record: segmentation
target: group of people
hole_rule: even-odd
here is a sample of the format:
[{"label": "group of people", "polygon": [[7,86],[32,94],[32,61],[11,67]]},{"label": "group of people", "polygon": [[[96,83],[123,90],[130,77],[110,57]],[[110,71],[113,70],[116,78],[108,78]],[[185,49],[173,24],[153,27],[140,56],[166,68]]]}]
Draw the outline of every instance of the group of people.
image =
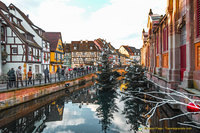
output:
[{"label": "group of people", "polygon": [[[61,67],[60,69],[59,65],[56,71],[57,76],[58,80],[62,80],[61,79],[65,80],[74,76],[79,76],[84,74],[85,73],[89,73],[87,72],[97,69],[93,66],[79,67],[70,68],[72,67]],[[16,69],[16,73],[14,69],[15,68],[11,68],[8,72],[7,74],[8,78],[8,86],[9,88],[16,87],[16,83],[18,84],[20,81],[22,88],[24,85],[23,86],[22,75],[22,68],[20,65],[17,70]],[[50,77],[50,73],[48,67],[43,71],[44,75],[44,79],[45,83],[50,82],[51,82]],[[28,81],[28,85],[31,84],[33,84],[32,80],[33,74],[31,69],[30,68],[27,74]]]},{"label": "group of people", "polygon": [[22,77],[22,73],[21,69],[22,69],[20,65],[16,71],[16,74],[14,68],[11,68],[8,72],[7,74],[8,78],[8,86],[10,87],[14,87],[12,86],[16,87],[16,80],[21,82],[21,86],[23,86]]},{"label": "group of people", "polygon": [[63,80],[70,78],[74,76],[79,76],[84,74],[84,72],[88,72],[97,69],[93,66],[94,67],[90,66],[82,67],[77,67],[77,66],[73,68],[69,67],[58,67],[56,73],[58,77],[58,80],[64,79]]}]

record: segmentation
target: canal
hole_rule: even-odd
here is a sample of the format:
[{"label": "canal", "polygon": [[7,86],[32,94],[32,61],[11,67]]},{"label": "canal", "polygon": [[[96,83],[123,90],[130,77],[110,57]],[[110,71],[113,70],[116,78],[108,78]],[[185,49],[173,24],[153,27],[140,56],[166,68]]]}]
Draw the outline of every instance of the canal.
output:
[{"label": "canal", "polygon": [[123,113],[124,105],[123,101],[121,101],[121,97],[120,82],[113,90],[106,93],[98,92],[92,81],[86,83],[78,86],[72,87],[69,91],[63,90],[53,94],[22,104],[0,112],[0,133],[25,133],[37,132],[50,133],[59,133],[63,132],[68,133],[95,133],[102,132],[115,133],[119,133],[134,132],[130,130],[132,125],[126,123],[127,119]]},{"label": "canal", "polygon": [[192,132],[192,128],[183,128],[174,121],[163,122],[159,122],[159,118],[162,116],[168,115],[172,112],[175,112],[168,109],[171,108],[166,106],[162,109],[157,110],[155,114],[150,121],[152,126],[148,127],[143,126],[143,123],[145,123],[144,115],[145,111],[149,106],[140,100],[134,99],[124,102],[123,97],[123,93],[122,86],[124,85],[119,82],[113,90],[105,93],[98,90],[93,81],[89,81],[80,85],[72,87],[68,90],[63,90],[29,102],[18,105],[0,112],[0,133],[68,133],[134,133],[134,129],[138,129],[137,133],[143,133],[156,132],[161,133],[170,132],[180,132],[179,130],[174,130],[168,127],[173,127],[179,129],[183,129],[181,132],[188,132]]}]

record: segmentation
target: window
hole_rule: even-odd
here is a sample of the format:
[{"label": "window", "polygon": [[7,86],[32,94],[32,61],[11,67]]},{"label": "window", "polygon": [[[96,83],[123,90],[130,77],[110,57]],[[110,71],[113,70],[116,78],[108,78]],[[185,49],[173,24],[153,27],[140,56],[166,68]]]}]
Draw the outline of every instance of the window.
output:
[{"label": "window", "polygon": [[167,51],[168,49],[168,27],[166,25],[163,30],[163,52]]},{"label": "window", "polygon": [[39,65],[35,65],[35,73],[39,73]]},{"label": "window", "polygon": [[159,36],[157,34],[156,45],[156,53],[159,54]]},{"label": "window", "polygon": [[17,52],[17,47],[13,47],[12,50],[12,54],[17,54],[18,50]]},{"label": "window", "polygon": [[57,60],[57,53],[55,53],[55,60]]},{"label": "window", "polygon": [[196,70],[200,70],[200,43],[199,43],[195,45],[195,68]]},{"label": "window", "polygon": [[185,24],[181,30],[181,45],[185,45],[186,43],[186,27]]},{"label": "window", "polygon": [[26,35],[27,40],[33,40],[32,36],[28,35]]}]

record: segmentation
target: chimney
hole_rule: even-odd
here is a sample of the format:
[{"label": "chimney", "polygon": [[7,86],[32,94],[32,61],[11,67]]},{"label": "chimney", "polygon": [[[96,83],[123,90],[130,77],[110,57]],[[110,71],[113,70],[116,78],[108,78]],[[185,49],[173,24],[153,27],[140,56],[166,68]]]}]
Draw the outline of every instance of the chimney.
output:
[{"label": "chimney", "polygon": [[29,14],[27,14],[28,19],[29,18]]}]

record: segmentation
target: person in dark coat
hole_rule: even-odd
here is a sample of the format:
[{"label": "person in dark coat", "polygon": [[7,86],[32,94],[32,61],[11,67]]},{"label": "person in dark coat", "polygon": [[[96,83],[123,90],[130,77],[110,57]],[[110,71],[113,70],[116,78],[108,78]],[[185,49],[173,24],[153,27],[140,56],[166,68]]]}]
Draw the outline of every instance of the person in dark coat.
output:
[{"label": "person in dark coat", "polygon": [[46,83],[48,79],[48,82],[50,82],[49,75],[49,71],[47,67],[44,71],[45,79],[45,83]]},{"label": "person in dark coat", "polygon": [[63,80],[65,77],[65,69],[62,65],[61,72],[61,73]]},{"label": "person in dark coat", "polygon": [[8,86],[11,87],[11,80],[10,71],[11,71],[10,69],[7,73],[8,79]]},{"label": "person in dark coat", "polygon": [[11,87],[14,87],[12,86],[16,87],[16,77],[14,68],[11,68],[10,73]]}]

